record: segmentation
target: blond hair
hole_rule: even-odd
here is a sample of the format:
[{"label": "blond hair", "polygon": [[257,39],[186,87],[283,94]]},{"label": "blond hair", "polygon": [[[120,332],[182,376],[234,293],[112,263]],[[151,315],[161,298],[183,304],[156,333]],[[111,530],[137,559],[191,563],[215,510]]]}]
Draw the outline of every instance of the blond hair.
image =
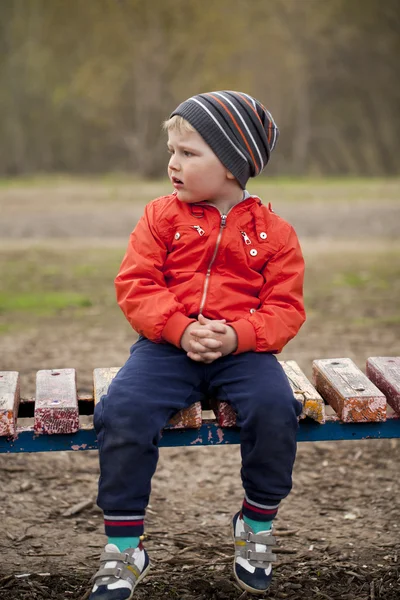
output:
[{"label": "blond hair", "polygon": [[167,132],[172,130],[176,130],[180,133],[187,132],[196,132],[195,128],[185,119],[179,115],[174,115],[167,120],[163,122],[162,126],[163,130]]}]

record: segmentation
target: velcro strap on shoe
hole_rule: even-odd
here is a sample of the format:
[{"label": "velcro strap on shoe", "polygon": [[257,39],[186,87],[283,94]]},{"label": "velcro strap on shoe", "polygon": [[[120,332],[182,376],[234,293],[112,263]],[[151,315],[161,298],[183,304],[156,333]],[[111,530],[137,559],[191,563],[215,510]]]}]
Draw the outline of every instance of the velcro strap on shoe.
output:
[{"label": "velcro strap on shoe", "polygon": [[254,562],[266,563],[268,564],[277,560],[277,556],[270,551],[262,552],[257,552],[252,550],[244,549],[239,551],[237,555],[249,561]]},{"label": "velcro strap on shoe", "polygon": [[257,534],[250,532],[241,532],[240,539],[248,542],[266,545],[267,546],[272,546],[276,545],[276,540],[272,534]]},{"label": "velcro strap on shoe", "polygon": [[133,583],[140,577],[140,573],[136,566],[135,568],[131,567],[123,566],[119,567],[117,566],[113,568],[101,568],[97,571],[93,577],[94,582],[95,580],[105,577],[114,577],[112,578],[127,580]]},{"label": "velcro strap on shoe", "polygon": [[100,558],[100,562],[116,562],[126,564],[135,565],[135,561],[132,555],[128,552],[117,553],[115,552],[103,552]]},{"label": "velcro strap on shoe", "polygon": [[120,568],[116,567],[112,568],[101,568],[94,574],[93,579],[95,580],[99,578],[106,577],[115,577],[119,578],[121,570]]}]

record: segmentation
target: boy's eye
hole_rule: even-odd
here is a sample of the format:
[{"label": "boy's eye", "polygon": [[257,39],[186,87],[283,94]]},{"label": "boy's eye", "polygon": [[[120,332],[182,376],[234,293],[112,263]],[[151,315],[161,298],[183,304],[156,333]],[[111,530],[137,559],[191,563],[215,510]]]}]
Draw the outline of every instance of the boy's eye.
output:
[{"label": "boy's eye", "polygon": [[184,155],[190,157],[188,156],[192,156],[194,155],[190,152],[185,150],[184,153]]},{"label": "boy's eye", "polygon": [[167,152],[172,155],[174,152],[172,149],[168,148],[167,147]]}]

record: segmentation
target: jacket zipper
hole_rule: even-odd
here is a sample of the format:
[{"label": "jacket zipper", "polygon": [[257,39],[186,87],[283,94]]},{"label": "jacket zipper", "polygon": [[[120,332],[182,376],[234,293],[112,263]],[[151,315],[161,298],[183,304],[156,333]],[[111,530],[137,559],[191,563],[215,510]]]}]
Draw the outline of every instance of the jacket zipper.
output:
[{"label": "jacket zipper", "polygon": [[250,239],[246,233],[247,232],[242,231],[240,232],[246,245],[250,245],[251,244],[251,240]]},{"label": "jacket zipper", "polygon": [[197,225],[193,225],[192,228],[193,228],[197,231],[200,236],[202,236],[206,233],[205,232],[201,227]]},{"label": "jacket zipper", "polygon": [[215,260],[221,240],[223,231],[226,225],[227,215],[222,213],[220,227],[215,247],[212,257],[207,269],[206,276],[203,289],[203,292],[200,305],[199,314],[202,314],[206,299],[207,295],[212,266]]}]

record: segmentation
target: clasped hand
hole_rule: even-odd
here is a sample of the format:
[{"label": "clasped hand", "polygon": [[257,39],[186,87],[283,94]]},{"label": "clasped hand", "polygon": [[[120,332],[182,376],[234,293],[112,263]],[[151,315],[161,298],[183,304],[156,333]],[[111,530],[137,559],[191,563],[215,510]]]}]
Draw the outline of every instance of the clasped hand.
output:
[{"label": "clasped hand", "polygon": [[199,362],[210,363],[222,356],[225,356],[235,351],[237,347],[237,336],[235,330],[227,324],[225,320],[214,320],[208,319],[200,314],[197,321],[190,324],[185,330],[181,339],[181,346],[186,352],[188,357],[195,361]]}]

